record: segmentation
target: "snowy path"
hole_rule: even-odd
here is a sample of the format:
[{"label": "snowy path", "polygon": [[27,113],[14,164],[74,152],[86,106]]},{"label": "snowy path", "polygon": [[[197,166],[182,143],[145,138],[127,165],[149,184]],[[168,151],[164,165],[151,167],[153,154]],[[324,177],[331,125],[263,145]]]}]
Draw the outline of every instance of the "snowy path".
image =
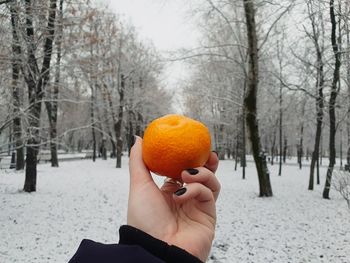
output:
[{"label": "snowy path", "polygon": [[[321,195],[324,180],[313,192],[307,191],[308,169],[298,170],[296,166],[284,166],[282,177],[277,176],[278,165],[270,167],[274,198],[262,199],[257,197],[258,189],[257,177],[252,163],[248,164],[246,180],[242,181],[240,171],[233,172],[234,163],[230,161],[222,161],[217,174],[222,185],[222,190],[218,202],[218,220],[217,233],[209,262],[265,262],[319,262],[350,263],[350,212],[347,208],[346,202],[331,190],[331,200],[322,200]],[[24,262],[28,263],[65,262],[72,256],[83,237],[102,242],[111,243],[118,241],[118,227],[126,222],[128,183],[127,159],[123,159],[123,169],[114,169],[114,160],[103,161],[99,160],[94,164],[88,160],[61,163],[60,169],[53,169],[47,164],[39,166],[37,193],[28,194],[18,191],[23,187],[24,174],[6,170],[0,170],[0,202],[1,206],[0,217],[0,263]]]}]

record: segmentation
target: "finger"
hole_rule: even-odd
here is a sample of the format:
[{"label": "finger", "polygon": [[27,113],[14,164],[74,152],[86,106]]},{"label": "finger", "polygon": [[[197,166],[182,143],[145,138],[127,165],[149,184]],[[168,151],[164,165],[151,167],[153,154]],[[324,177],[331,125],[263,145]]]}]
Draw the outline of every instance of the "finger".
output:
[{"label": "finger", "polygon": [[183,182],[188,184],[193,183],[198,183],[203,184],[203,185],[211,190],[215,200],[217,200],[218,197],[220,192],[221,186],[217,178],[213,172],[208,169],[204,167],[197,167],[199,168],[190,169],[183,171],[181,175]]},{"label": "finger", "polygon": [[139,136],[135,136],[135,142],[131,149],[130,153],[129,166],[130,180],[130,184],[131,186],[139,184],[144,184],[149,182],[153,182],[153,180],[150,173],[148,169],[144,163],[142,157],[142,140]]},{"label": "finger", "polygon": [[182,188],[176,191],[173,195],[174,201],[179,204],[183,204],[187,202],[190,202],[190,200],[194,200],[198,202],[200,204],[196,206],[196,207],[200,210],[209,215],[213,217],[215,217],[215,202],[214,197],[211,190],[203,185],[204,184],[196,183],[191,183],[193,184],[189,184]]},{"label": "finger", "polygon": [[210,170],[214,173],[215,173],[218,167],[219,161],[218,156],[216,152],[211,152],[209,157],[208,160],[204,166]]},{"label": "finger", "polygon": [[172,178],[166,178],[164,181],[164,183],[161,188],[162,191],[170,193],[173,193],[179,189],[182,188],[183,184],[183,183],[179,181]]}]

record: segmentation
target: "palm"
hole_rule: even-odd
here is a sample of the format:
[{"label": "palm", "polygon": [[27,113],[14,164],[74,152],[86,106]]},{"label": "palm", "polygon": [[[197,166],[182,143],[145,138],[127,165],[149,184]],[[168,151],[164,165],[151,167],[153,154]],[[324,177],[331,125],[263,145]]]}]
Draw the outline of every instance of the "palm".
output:
[{"label": "palm", "polygon": [[[145,187],[137,191],[136,197],[130,197],[129,206],[134,208],[129,212],[128,217],[131,218],[128,223],[159,239],[171,244],[178,246],[195,255],[200,251],[210,250],[211,240],[213,238],[215,226],[215,207],[212,214],[208,214],[203,211],[204,208],[195,200],[189,200],[188,202],[181,204],[176,203],[173,198],[173,191],[161,190],[155,184],[151,187]],[[193,244],[197,245],[194,248]]]}]

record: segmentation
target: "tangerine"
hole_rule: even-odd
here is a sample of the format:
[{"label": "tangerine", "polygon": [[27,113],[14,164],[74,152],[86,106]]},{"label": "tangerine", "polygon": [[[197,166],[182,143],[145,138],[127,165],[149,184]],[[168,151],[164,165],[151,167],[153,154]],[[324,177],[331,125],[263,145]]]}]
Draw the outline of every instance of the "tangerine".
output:
[{"label": "tangerine", "polygon": [[211,138],[209,130],[203,123],[182,115],[176,114],[169,114],[154,120],[149,124],[145,131],[143,139],[142,150],[143,160],[149,170],[159,175],[170,177],[176,179],[180,179],[182,170],[203,166],[206,163],[210,155],[211,145]]}]

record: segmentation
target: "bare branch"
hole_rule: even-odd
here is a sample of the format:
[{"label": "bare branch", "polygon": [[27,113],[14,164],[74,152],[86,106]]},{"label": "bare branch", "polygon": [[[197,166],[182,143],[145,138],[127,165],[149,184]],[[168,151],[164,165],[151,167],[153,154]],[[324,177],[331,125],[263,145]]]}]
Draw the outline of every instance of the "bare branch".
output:
[{"label": "bare branch", "polygon": [[0,5],[5,4],[6,4],[13,1],[14,0],[2,0],[4,1],[0,1]]},{"label": "bare branch", "polygon": [[285,14],[289,11],[294,4],[293,2],[287,7],[286,8],[282,13],[281,11],[281,13],[275,20],[271,25],[269,29],[264,38],[264,39],[258,48],[258,50],[261,50],[265,43],[267,42],[269,35],[274,27],[277,23],[284,15]]}]

